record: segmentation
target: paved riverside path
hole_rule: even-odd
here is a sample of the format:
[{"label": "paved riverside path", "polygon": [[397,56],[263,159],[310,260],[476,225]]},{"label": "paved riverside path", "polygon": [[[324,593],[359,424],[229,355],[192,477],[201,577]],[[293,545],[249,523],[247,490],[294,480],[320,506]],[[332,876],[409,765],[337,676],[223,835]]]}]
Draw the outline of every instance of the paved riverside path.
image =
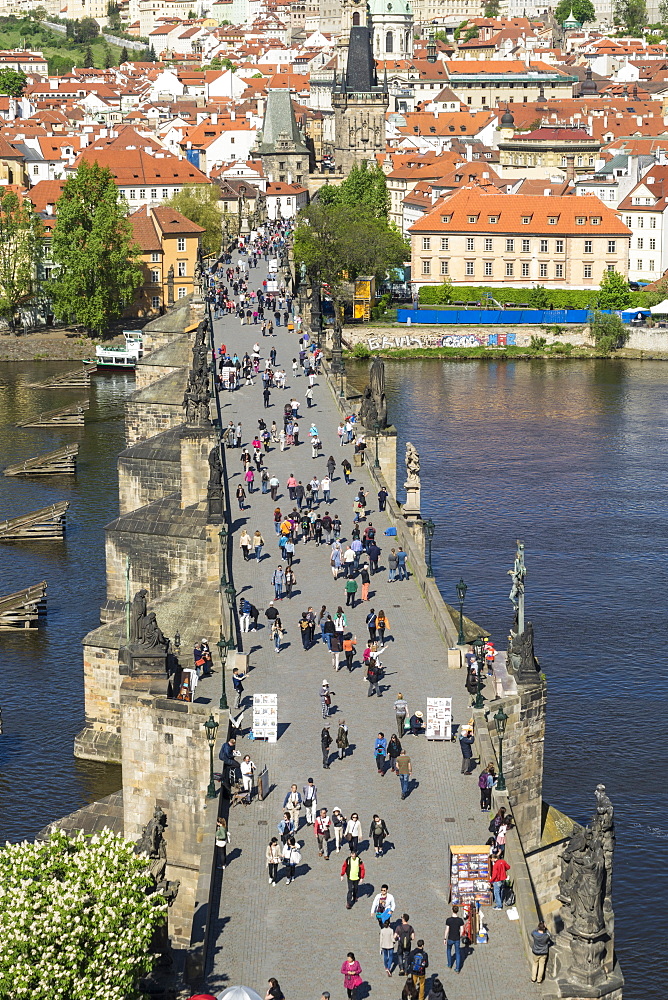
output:
[{"label": "paved riverside path", "polygon": [[[390,980],[382,967],[376,921],[370,916],[371,900],[385,881],[396,898],[395,916],[407,911],[430,956],[429,972],[441,975],[449,1000],[520,1000],[541,995],[541,988],[530,983],[517,923],[490,907],[484,909],[490,943],[473,947],[459,976],[447,969],[443,937],[445,919],[449,914],[449,844],[484,844],[488,837],[489,814],[480,812],[477,776],[462,776],[460,745],[407,736],[403,741],[412,760],[414,781],[410,797],[401,801],[398,778],[390,772],[380,777],[374,763],[373,743],[379,729],[388,737],[395,731],[393,701],[401,690],[411,710],[426,710],[426,696],[452,696],[455,722],[470,719],[464,672],[447,670],[446,650],[416,585],[410,581],[388,583],[386,568],[372,579],[369,603],[345,609],[344,579],[334,582],[329,566],[329,546],[297,543],[294,564],[297,583],[293,597],[277,604],[287,634],[280,654],[275,653],[263,611],[273,597],[272,574],[280,559],[271,497],[256,490],[249,498],[250,507],[241,515],[234,494],[242,475],[239,449],[228,449],[226,456],[233,509],[234,585],[260,609],[261,630],[242,635],[252,668],[245,682],[248,726],[252,692],[278,693],[279,739],[275,745],[241,739],[236,747],[251,756],[259,770],[267,764],[272,790],[266,801],[231,809],[229,862],[223,877],[209,989],[216,992],[233,983],[252,987],[264,997],[269,976],[276,976],[288,1000],[317,1000],[326,989],[334,1000],[345,1000],[341,964],[350,949],[360,961],[366,986],[358,993],[379,1000],[399,1000],[405,980],[396,971]],[[377,512],[376,493],[364,469],[354,469],[352,485],[345,485],[339,465],[345,454],[352,463],[352,445],[340,448],[337,437],[338,411],[323,376],[314,387],[315,408],[307,410],[304,396],[308,380],[290,373],[299,337],[280,326],[275,337],[262,339],[260,326],[240,326],[238,318],[229,315],[215,324],[216,342],[241,355],[257,341],[264,356],[276,346],[278,365],[288,372],[286,391],[272,390],[270,409],[263,409],[262,384],[221,393],[223,422],[242,420],[244,446],[253,439],[259,416],[282,427],[283,404],[293,396],[300,401],[300,437],[305,443],[282,452],[273,445],[265,464],[282,482],[277,503],[284,512],[293,508],[285,484],[291,472],[306,485],[315,472],[322,479],[329,454],[337,463],[330,504],[319,506],[341,516],[343,547],[351,532],[353,497],[362,482],[369,491],[367,517],[377,527],[382,567],[394,539],[382,535],[389,522]],[[301,824],[302,861],[295,883],[269,886],[264,851],[282,816],[283,800],[293,781],[301,788],[313,776],[321,806],[361,816],[366,877],[354,909],[346,911],[346,883],[339,880],[346,849],[326,860],[319,857],[313,827]],[[332,670],[331,656],[320,640],[309,652],[303,651],[298,620],[309,604],[318,612],[324,603],[333,614],[341,604],[359,643],[354,672]],[[360,660],[368,633],[364,621],[369,607],[385,610],[392,626],[382,660],[386,670],[382,698],[368,697]],[[323,723],[318,690],[325,677],[335,693],[330,731],[334,740],[339,719],[346,719],[353,754],[340,763],[331,746],[331,769],[323,770],[319,738]],[[261,562],[244,562],[238,543],[240,529],[245,523],[251,535],[258,526],[267,542]],[[377,861],[366,845],[373,812],[383,816],[390,831],[385,855]],[[307,436],[312,416],[323,443],[323,456],[313,461]],[[262,266],[251,270],[250,287],[259,288],[265,273]]]}]

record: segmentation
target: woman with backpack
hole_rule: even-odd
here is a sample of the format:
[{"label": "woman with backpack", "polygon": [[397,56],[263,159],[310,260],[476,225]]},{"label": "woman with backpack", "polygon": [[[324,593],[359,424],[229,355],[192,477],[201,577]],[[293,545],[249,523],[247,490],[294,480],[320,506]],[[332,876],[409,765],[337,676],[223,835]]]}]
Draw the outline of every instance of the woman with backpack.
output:
[{"label": "woman with backpack", "polygon": [[383,610],[379,610],[375,623],[377,635],[381,645],[384,644],[385,638],[385,631],[390,628],[390,622]]},{"label": "woman with backpack", "polygon": [[374,814],[371,823],[369,833],[369,838],[373,840],[376,858],[381,857],[383,852],[383,844],[384,840],[389,834],[385,821],[376,814]]}]

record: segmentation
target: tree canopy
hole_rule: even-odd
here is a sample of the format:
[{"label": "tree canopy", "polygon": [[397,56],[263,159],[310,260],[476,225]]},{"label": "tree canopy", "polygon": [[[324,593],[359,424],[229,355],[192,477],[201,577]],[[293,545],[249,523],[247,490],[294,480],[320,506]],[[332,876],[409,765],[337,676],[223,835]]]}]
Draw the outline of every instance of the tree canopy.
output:
[{"label": "tree canopy", "polygon": [[57,206],[57,219],[53,234],[53,258],[59,268],[52,290],[55,314],[61,319],[76,319],[90,331],[103,331],[110,320],[121,314],[125,303],[129,302],[141,281],[141,270],[136,262],[140,251],[132,243],[132,229],[126,217],[126,204],[120,200],[114,178],[108,169],[82,161],[76,173],[66,181]]},{"label": "tree canopy", "polygon": [[46,842],[6,844],[0,852],[0,995],[18,1000],[88,1000],[93,997],[103,997],[107,1000],[126,1000],[138,996],[137,981],[151,969],[155,959],[150,950],[154,930],[164,923],[166,906],[160,895],[147,893],[153,884],[147,857],[134,853],[134,845],[108,830],[88,838],[81,834],[71,839],[62,831],[55,831]]},{"label": "tree canopy", "polygon": [[26,74],[21,71],[17,71],[10,68],[0,69],[0,93],[8,95],[17,98],[22,97],[27,81]]},{"label": "tree canopy", "polygon": [[16,311],[20,303],[29,299],[33,293],[37,269],[42,246],[43,227],[30,202],[20,199],[14,192],[10,191],[0,198],[0,312],[7,320],[12,329],[15,324]]},{"label": "tree canopy", "polygon": [[191,221],[201,226],[206,230],[202,238],[202,244],[205,252],[218,254],[221,248],[223,216],[219,206],[220,190],[216,184],[209,185],[197,185],[185,187],[170,199],[167,204],[178,211]]},{"label": "tree canopy", "polygon": [[554,15],[556,20],[561,24],[569,18],[572,9],[573,16],[579,23],[583,24],[597,20],[595,8],[591,0],[563,0],[557,5]]},{"label": "tree canopy", "polygon": [[615,23],[622,27],[623,30],[633,35],[640,36],[647,22],[647,12],[645,0],[614,0],[614,15]]},{"label": "tree canopy", "polygon": [[627,307],[632,300],[631,292],[626,278],[621,273],[614,271],[606,271],[600,284],[597,304],[599,309],[623,309]]},{"label": "tree canopy", "polygon": [[322,205],[340,205],[357,206],[369,211],[378,218],[387,218],[390,205],[390,201],[385,174],[377,164],[369,168],[365,162],[359,166],[355,165],[346,179],[339,185],[327,185],[321,188],[318,193],[318,199]]}]

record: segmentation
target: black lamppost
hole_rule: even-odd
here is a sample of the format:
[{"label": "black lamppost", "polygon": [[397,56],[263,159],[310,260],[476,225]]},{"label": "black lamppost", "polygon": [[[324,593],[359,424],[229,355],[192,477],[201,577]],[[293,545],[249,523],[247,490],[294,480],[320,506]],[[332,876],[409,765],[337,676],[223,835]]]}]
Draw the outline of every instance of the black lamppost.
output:
[{"label": "black lamppost", "polygon": [[[375,455],[374,468],[379,470],[380,466],[378,448],[379,434],[381,427],[380,423],[377,419],[374,423],[375,443]],[[429,559],[429,563],[432,561]]]},{"label": "black lamppost", "polygon": [[508,717],[501,707],[497,713],[493,717],[499,740],[499,772],[495,786],[498,791],[506,791],[506,784],[503,772],[503,743]]},{"label": "black lamppost", "polygon": [[227,644],[221,632],[220,637],[216,645],[218,649],[221,663],[222,685],[221,696],[219,706],[220,710],[226,710],[229,708],[226,694],[226,666],[228,651]]},{"label": "black lamppost", "polygon": [[209,719],[203,724],[206,731],[206,737],[209,748],[210,756],[210,778],[206,796],[207,799],[212,799],[217,797],[214,779],[213,764],[213,751],[215,746],[218,728],[218,724],[214,719],[211,713]]},{"label": "black lamppost", "polygon": [[487,641],[487,637],[479,637],[472,643],[477,663],[477,690],[473,705],[474,709],[483,709],[485,700],[482,694],[482,680],[485,663],[485,650]]},{"label": "black lamppost", "polygon": [[346,372],[345,363],[341,358],[340,365],[338,372],[339,378],[339,397],[341,400],[345,399],[344,384],[345,376]]},{"label": "black lamppost", "polygon": [[177,630],[175,633],[173,643],[174,648],[177,654],[180,648],[181,642],[180,632]]},{"label": "black lamppost", "polygon": [[228,650],[236,650],[236,641],[234,635],[234,604],[236,596],[236,592],[234,586],[229,582],[225,588],[225,592],[228,603],[229,611],[229,629]]},{"label": "black lamppost", "polygon": [[435,531],[435,522],[430,518],[424,519],[424,528],[427,545],[427,554],[426,563],[427,561],[426,574],[426,578],[433,578],[434,574],[432,564],[432,542]]},{"label": "black lamppost", "polygon": [[463,608],[466,594],[468,587],[461,577],[460,580],[456,587],[457,594],[460,607],[459,626],[458,644],[462,645],[466,642],[463,627]]},{"label": "black lamppost", "polygon": [[221,587],[226,587],[228,583],[226,571],[227,559],[227,552],[228,532],[227,525],[223,522],[219,535],[221,547],[221,552],[222,556],[221,561]]}]

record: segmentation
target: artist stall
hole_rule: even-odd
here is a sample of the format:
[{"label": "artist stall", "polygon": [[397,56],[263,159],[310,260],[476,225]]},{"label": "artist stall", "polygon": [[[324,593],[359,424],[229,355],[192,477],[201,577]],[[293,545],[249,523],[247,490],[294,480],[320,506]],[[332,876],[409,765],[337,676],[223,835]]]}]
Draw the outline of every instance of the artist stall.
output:
[{"label": "artist stall", "polygon": [[491,904],[492,894],[490,882],[491,870],[489,847],[485,845],[450,845],[450,903],[469,907],[477,902],[482,905]]}]

